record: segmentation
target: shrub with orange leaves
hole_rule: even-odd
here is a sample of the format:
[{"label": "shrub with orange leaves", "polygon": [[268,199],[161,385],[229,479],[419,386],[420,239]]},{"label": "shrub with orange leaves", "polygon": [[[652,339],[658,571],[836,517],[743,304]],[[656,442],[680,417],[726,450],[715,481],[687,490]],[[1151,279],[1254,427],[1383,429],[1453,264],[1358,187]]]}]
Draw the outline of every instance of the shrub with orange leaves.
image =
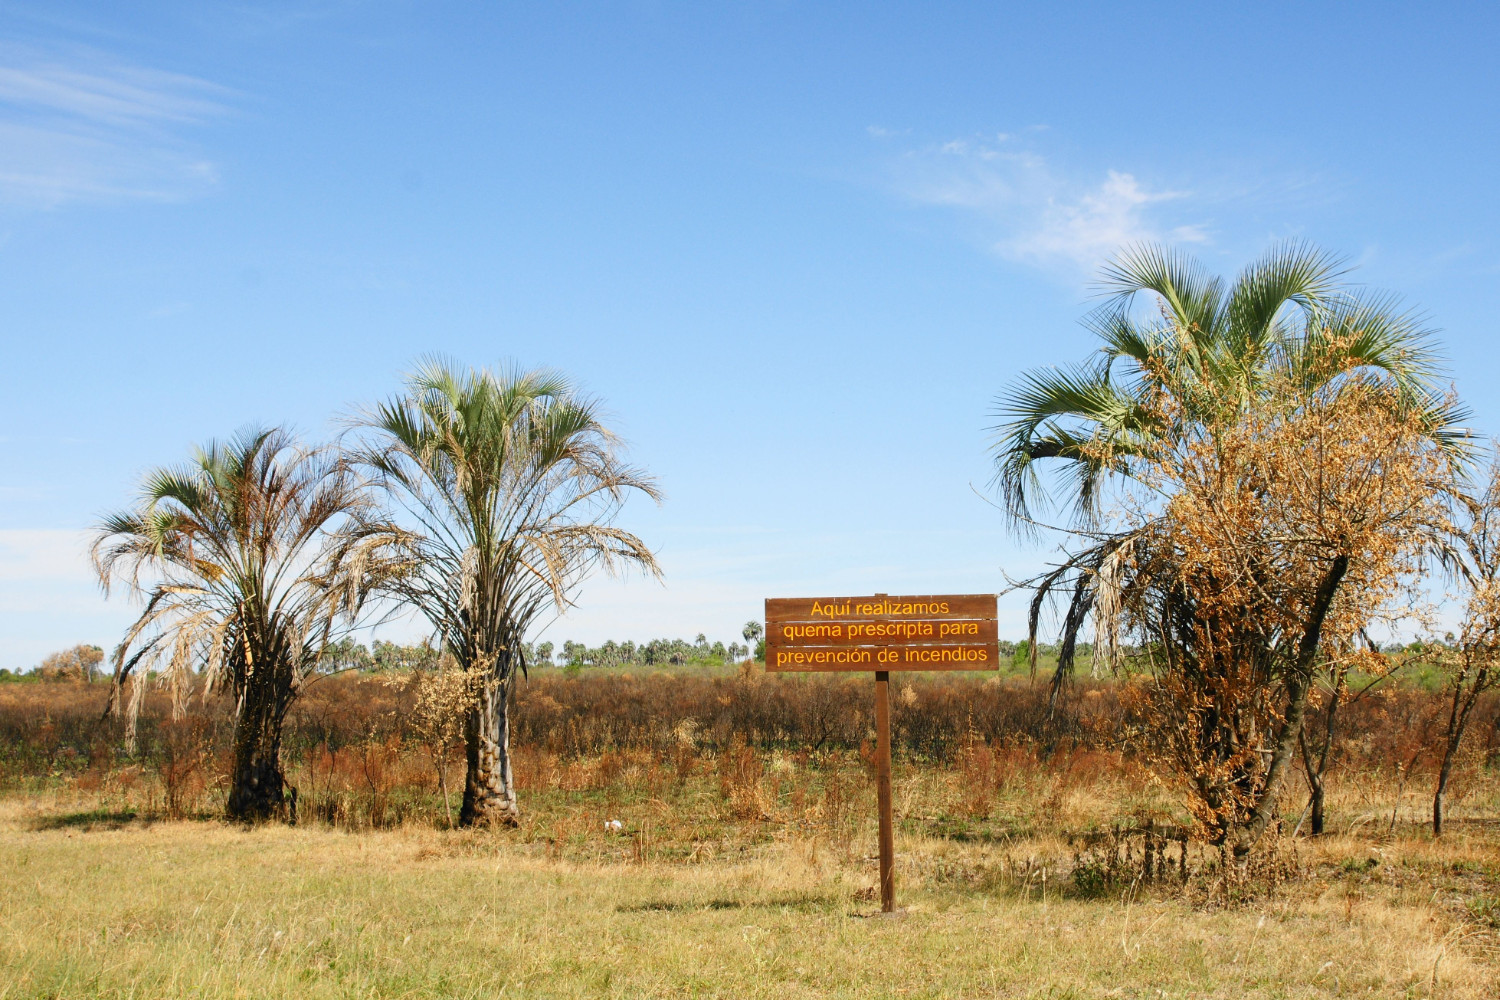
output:
[{"label": "shrub with orange leaves", "polygon": [[1388,381],[1353,374],[1305,395],[1291,384],[1211,420],[1184,419],[1177,398],[1162,392],[1153,401],[1149,420],[1172,431],[1155,437],[1122,512],[1123,530],[1109,538],[1097,579],[1103,616],[1101,647],[1117,649],[1122,631],[1138,639],[1153,682],[1148,689],[1146,737],[1154,764],[1187,787],[1190,807],[1208,838],[1243,854],[1252,848],[1271,820],[1297,745],[1316,671],[1373,655],[1355,641],[1376,617],[1412,605],[1429,539],[1440,529],[1452,455],[1431,423],[1432,406],[1419,405]]}]

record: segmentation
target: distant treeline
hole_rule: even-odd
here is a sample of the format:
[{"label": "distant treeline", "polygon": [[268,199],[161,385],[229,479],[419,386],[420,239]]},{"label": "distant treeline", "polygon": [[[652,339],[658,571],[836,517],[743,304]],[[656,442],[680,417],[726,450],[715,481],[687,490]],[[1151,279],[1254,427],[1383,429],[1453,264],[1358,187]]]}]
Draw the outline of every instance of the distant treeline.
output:
[{"label": "distant treeline", "polygon": [[[607,640],[596,648],[566,639],[559,647],[548,641],[526,644],[527,662],[530,668],[553,666],[575,669],[601,667],[698,665],[703,666],[734,664],[752,658],[763,661],[763,642],[757,642],[754,648],[738,642],[709,642],[701,632],[692,642],[682,639],[655,639],[645,642]],[[368,646],[347,638],[325,650],[322,673],[350,671],[372,673],[433,669],[440,663],[438,649],[427,643],[406,644],[377,640]],[[0,682],[24,680],[70,680],[85,682],[109,679],[112,670],[101,647],[83,644],[50,655],[29,671],[0,669]],[[1012,670],[1024,670],[1028,662],[1028,643],[1002,640],[998,643],[1002,662],[1009,662]],[[1056,662],[1058,643],[1038,643],[1038,660]],[[1093,655],[1090,643],[1079,643],[1076,651],[1077,661],[1087,667]],[[1409,648],[1403,643],[1390,643],[1382,651],[1395,652]]]},{"label": "distant treeline", "polygon": [[[547,641],[526,644],[528,667],[611,668],[629,666],[722,665],[738,663],[750,658],[763,660],[763,641],[752,646],[735,641],[710,643],[702,632],[692,642],[679,638],[660,638],[644,642],[607,640],[595,647],[565,639],[559,646]],[[322,660],[321,673],[352,671],[371,673],[434,669],[439,663],[439,651],[429,643],[402,644],[378,639],[367,646],[348,637],[327,647]],[[112,670],[101,647],[84,644],[50,655],[29,671],[0,669],[0,682],[23,680],[72,680],[86,683],[110,678]],[[1001,660],[1009,660],[1014,668],[1026,666],[1027,642],[1000,641]],[[1056,644],[1042,643],[1037,648],[1042,658],[1056,657]],[[1078,657],[1086,663],[1092,652],[1088,644],[1079,644]]]},{"label": "distant treeline", "polygon": [[[526,661],[529,667],[556,666],[566,668],[672,665],[722,665],[740,662],[751,656],[752,648],[738,642],[709,641],[701,632],[692,642],[679,638],[661,638],[644,642],[607,640],[595,648],[569,639],[559,645],[546,641],[526,644]],[[438,651],[429,644],[402,645],[378,640],[368,647],[349,639],[330,647],[325,657],[328,672],[352,669],[369,672],[396,670],[429,669],[438,663]]]},{"label": "distant treeline", "polygon": [[104,652],[101,647],[85,644],[80,644],[69,649],[51,654],[28,671],[0,669],[0,682],[24,679],[43,681],[72,681],[87,683],[108,676],[108,669],[103,667]]},{"label": "distant treeline", "polygon": [[[597,647],[566,640],[559,647],[548,641],[526,644],[526,658],[529,668],[555,666],[566,668],[668,665],[721,665],[741,662],[758,651],[738,642],[710,642],[701,633],[692,642],[682,639],[655,639],[642,643],[608,640]],[[378,639],[368,646],[349,638],[325,647],[319,668],[322,673],[356,672],[372,673],[432,670],[441,662],[438,649],[426,641],[407,645]],[[91,682],[110,679],[113,664],[104,662],[106,653],[99,646],[81,645],[50,655],[29,670],[0,669],[0,682],[30,680]]]},{"label": "distant treeline", "polygon": [[[554,666],[573,669],[681,665],[721,665],[738,663],[747,659],[764,660],[764,642],[758,639],[753,646],[736,642],[709,641],[701,632],[692,640],[660,638],[644,642],[607,640],[595,647],[565,639],[559,646],[551,642],[527,643],[527,660],[529,667]],[[328,671],[351,669],[373,671],[428,668],[436,663],[438,653],[426,644],[407,646],[377,641],[369,649],[348,639],[327,653]],[[1028,666],[1028,642],[999,641],[998,645],[1002,663],[1008,662],[1014,671]],[[1055,643],[1038,643],[1038,659],[1054,663],[1060,647]],[[1091,643],[1078,643],[1075,653],[1080,663],[1087,665],[1093,656]],[[1138,652],[1131,646],[1127,652]]]}]

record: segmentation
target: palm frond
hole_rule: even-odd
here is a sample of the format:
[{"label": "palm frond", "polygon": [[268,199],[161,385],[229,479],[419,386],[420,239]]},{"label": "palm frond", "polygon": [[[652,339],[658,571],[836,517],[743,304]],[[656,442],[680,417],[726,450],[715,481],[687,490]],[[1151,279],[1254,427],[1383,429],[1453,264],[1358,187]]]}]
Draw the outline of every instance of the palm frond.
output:
[{"label": "palm frond", "polygon": [[1241,272],[1231,291],[1227,305],[1230,354],[1249,352],[1273,338],[1278,317],[1288,305],[1296,306],[1312,316],[1331,304],[1342,294],[1340,283],[1347,271],[1344,261],[1305,242],[1289,241],[1273,248]]},{"label": "palm frond", "polygon": [[[1033,466],[1040,459],[1063,458],[1091,470],[1080,482],[1091,483],[1102,470],[1099,447],[1141,431],[1144,417],[1140,401],[1116,386],[1105,367],[1096,364],[1066,369],[1052,368],[1023,374],[1018,386],[997,401],[997,414],[1004,422],[992,429],[997,439],[992,448],[997,460],[996,481],[1013,521],[1020,523],[1035,509],[1048,506],[1049,497]],[[1089,510],[1090,499],[1084,496],[1078,510]]]},{"label": "palm frond", "polygon": [[1222,279],[1209,274],[1195,259],[1159,244],[1145,243],[1123,249],[1105,265],[1099,283],[1101,291],[1112,298],[1117,307],[1126,308],[1134,297],[1142,292],[1151,292],[1159,297],[1183,338],[1183,346],[1200,353],[1220,333],[1224,295]]}]

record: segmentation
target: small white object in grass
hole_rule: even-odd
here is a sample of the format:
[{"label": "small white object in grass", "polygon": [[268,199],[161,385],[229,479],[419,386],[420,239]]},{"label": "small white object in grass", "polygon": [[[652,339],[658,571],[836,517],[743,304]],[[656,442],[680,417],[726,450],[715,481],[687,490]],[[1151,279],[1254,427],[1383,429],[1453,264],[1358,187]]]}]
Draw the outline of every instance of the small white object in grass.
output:
[{"label": "small white object in grass", "polygon": [[607,833],[618,833],[622,831],[623,827],[622,822],[616,819],[612,819],[604,821],[604,828]]}]

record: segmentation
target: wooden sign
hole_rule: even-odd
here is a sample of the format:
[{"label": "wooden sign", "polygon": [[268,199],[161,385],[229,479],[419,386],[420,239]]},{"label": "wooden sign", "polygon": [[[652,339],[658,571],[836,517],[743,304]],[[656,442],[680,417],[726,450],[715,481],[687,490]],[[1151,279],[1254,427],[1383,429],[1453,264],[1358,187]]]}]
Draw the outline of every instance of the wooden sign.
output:
[{"label": "wooden sign", "polygon": [[988,670],[999,667],[998,646],[997,597],[991,594],[766,599],[766,667],[770,672],[803,671]]},{"label": "wooden sign", "polygon": [[875,676],[876,776],[879,823],[879,876],[882,911],[895,912],[894,829],[892,805],[889,670],[965,670],[998,669],[997,595],[890,596],[878,594],[866,597],[766,599],[765,606],[766,668],[772,672],[813,671],[873,671]]}]

